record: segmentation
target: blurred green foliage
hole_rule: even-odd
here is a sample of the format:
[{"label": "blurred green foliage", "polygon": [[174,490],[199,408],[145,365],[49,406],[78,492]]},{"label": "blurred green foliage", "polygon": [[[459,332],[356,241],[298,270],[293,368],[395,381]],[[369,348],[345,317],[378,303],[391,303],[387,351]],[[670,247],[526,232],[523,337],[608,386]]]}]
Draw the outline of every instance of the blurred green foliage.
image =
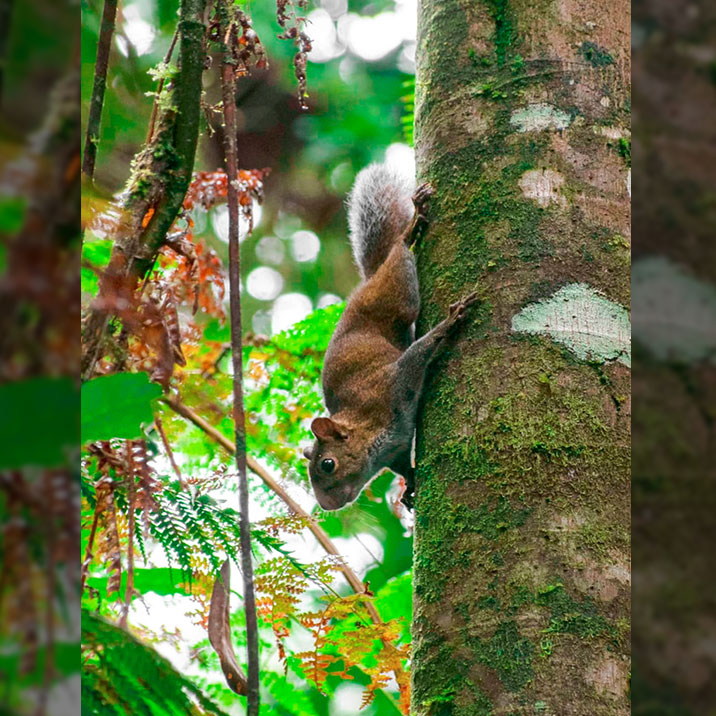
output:
[{"label": "blurred green foliage", "polygon": [[[315,306],[322,294],[335,294],[344,299],[358,279],[347,247],[344,200],[356,173],[369,162],[382,160],[387,146],[404,141],[412,133],[404,121],[412,121],[412,76],[396,68],[397,50],[370,64],[348,50],[332,61],[308,63],[309,112],[301,113],[295,98],[295,81],[291,62],[295,49],[292,43],[278,39],[274,3],[245,3],[269,57],[270,67],[267,72],[255,71],[237,85],[239,134],[238,147],[240,165],[247,169],[269,167],[273,171],[267,182],[262,218],[251,236],[242,242],[243,275],[264,264],[257,254],[262,237],[278,236],[284,246],[283,257],[271,264],[283,277],[283,292],[305,294]],[[131,45],[126,57],[115,46],[111,55],[96,170],[97,184],[106,197],[121,190],[129,174],[129,161],[145,139],[155,86],[149,73],[163,60],[174,31],[178,0],[144,0],[124,6],[125,17],[133,7],[156,34],[148,52],[138,55]],[[101,3],[82,0],[82,101],[85,114],[91,92]],[[221,129],[218,115],[206,112],[214,132],[202,132],[195,169],[213,170],[222,166]],[[316,260],[297,262],[291,253],[291,236],[301,229],[316,232],[322,245]],[[247,324],[260,332],[269,332],[266,316],[272,305],[244,293],[243,309]],[[200,236],[226,260],[228,248],[215,232],[213,216],[199,218]],[[350,2],[347,11],[372,15],[396,6],[388,0],[381,2]],[[205,101],[208,105],[219,101],[219,84],[207,74]],[[321,7],[319,2],[310,2],[309,11]]]},{"label": "blurred green foliage", "polygon": [[[403,42],[377,61],[367,62],[347,46],[331,61],[308,63],[309,112],[299,111],[292,62],[294,44],[277,38],[274,3],[242,2],[266,48],[271,68],[244,78],[238,83],[239,157],[242,169],[270,167],[260,221],[241,244],[245,338],[244,359],[248,454],[295,489],[310,490],[300,447],[310,439],[309,420],[323,411],[320,381],[323,354],[347,297],[357,280],[346,238],[345,196],[362,166],[383,159],[389,145],[412,143],[412,74],[399,68]],[[106,666],[117,670],[124,651],[181,688],[196,704],[202,700],[187,684],[194,683],[227,713],[242,714],[242,702],[224,683],[217,658],[205,640],[193,645],[172,622],[182,606],[198,620],[203,612],[187,600],[206,597],[222,556],[235,556],[238,538],[232,461],[207,433],[155,402],[174,457],[190,486],[188,493],[169,472],[168,455],[155,425],[144,422],[144,439],[154,481],[127,479],[121,463],[122,443],[113,441],[105,446],[116,462],[98,468],[97,456],[84,453],[82,553],[88,551],[96,504],[108,498],[96,493],[102,475],[111,482],[118,527],[102,516],[98,522],[103,541],[88,569],[83,634],[89,647],[111,636]],[[152,75],[164,59],[175,29],[179,0],[142,0],[122,3],[111,57],[98,151],[95,190],[86,200],[98,211],[124,187],[132,158],[145,140],[155,87]],[[353,505],[337,513],[315,512],[324,530],[352,555],[362,554],[364,566],[355,568],[366,582],[384,622],[396,621],[396,644],[408,645],[411,613],[411,537],[396,512],[397,478],[388,472],[378,477]],[[296,716],[325,716],[356,711],[360,698],[343,693],[341,640],[355,639],[361,617],[357,613],[334,627],[338,644],[323,648],[337,658],[321,691],[311,684],[296,654],[310,647],[311,633],[292,615],[285,665],[278,659],[276,642],[268,620],[261,620],[262,668],[262,713]],[[188,364],[175,372],[172,384],[184,403],[230,440],[233,432],[228,324],[201,311],[192,317],[180,306],[180,321],[192,320],[199,334],[182,346]],[[134,590],[146,600],[166,599],[168,611],[152,609],[141,633],[156,642],[171,639],[183,654],[191,653],[191,680],[168,671],[168,666],[107,625],[122,613],[126,587],[127,522],[136,510]],[[253,531],[257,565],[278,554],[302,574],[313,574],[324,555],[283,525],[285,504],[251,474],[252,514],[266,518]],[[206,111],[195,170],[214,170],[223,166],[221,120],[212,109],[220,94],[215,72],[208,71],[204,87]],[[101,4],[96,0],[82,0],[82,105],[85,118],[91,92]],[[85,306],[98,291],[98,272],[109,262],[111,238],[88,230],[83,249],[82,289]],[[309,13],[322,7],[332,13],[333,28],[345,27],[349,13],[369,17],[395,10],[406,2],[318,0],[309,4]],[[228,252],[221,228],[223,208],[193,213],[195,240],[214,250],[226,266]],[[139,694],[132,672],[124,667],[114,688],[127,687],[114,701],[115,712],[158,712],[153,693]],[[347,584],[338,576],[333,584],[317,580],[301,595],[302,609],[323,610],[326,600],[350,596]],[[286,294],[302,294],[305,318],[279,332],[275,300]],[[382,647],[376,639],[348,670],[352,683],[365,688]],[[105,674],[93,655],[88,689],[104,696],[94,700],[91,713],[99,713],[113,697]],[[270,298],[252,295],[250,275],[259,266],[276,270],[281,279]],[[362,710],[368,716],[400,714],[394,682]],[[240,603],[233,594],[232,639],[240,664],[244,662],[245,634]],[[300,255],[300,232],[313,232],[320,243],[318,254]],[[111,410],[92,418],[96,431],[117,418]],[[121,396],[106,394],[101,398],[124,413]]]}]

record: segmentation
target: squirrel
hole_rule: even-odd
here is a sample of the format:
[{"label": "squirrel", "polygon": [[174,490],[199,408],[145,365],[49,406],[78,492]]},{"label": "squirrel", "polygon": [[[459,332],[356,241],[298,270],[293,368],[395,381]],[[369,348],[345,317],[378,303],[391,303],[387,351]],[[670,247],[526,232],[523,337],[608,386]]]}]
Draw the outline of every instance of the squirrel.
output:
[{"label": "squirrel", "polygon": [[384,164],[371,164],[358,173],[348,201],[350,242],[362,281],[350,297],[326,350],[322,375],[323,396],[330,416],[314,418],[310,428],[315,437],[313,446],[304,450],[313,490],[322,509],[334,511],[354,501],[366,484],[385,467],[403,476],[406,484],[402,502],[412,510],[415,485],[411,454],[418,405],[427,369],[453,328],[464,318],[467,308],[478,299],[475,292],[450,306],[448,317],[416,341],[414,325],[420,309],[419,287],[415,260],[411,248],[427,224],[424,208],[434,189],[425,183],[412,192],[413,184]]}]

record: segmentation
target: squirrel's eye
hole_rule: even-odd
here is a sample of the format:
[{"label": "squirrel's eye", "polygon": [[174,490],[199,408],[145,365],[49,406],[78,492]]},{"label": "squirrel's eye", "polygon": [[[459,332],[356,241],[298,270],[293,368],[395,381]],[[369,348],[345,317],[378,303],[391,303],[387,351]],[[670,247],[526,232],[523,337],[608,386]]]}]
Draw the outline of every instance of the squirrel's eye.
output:
[{"label": "squirrel's eye", "polygon": [[321,461],[320,466],[322,471],[327,474],[331,474],[335,468],[335,463],[333,459],[329,458],[326,458]]}]

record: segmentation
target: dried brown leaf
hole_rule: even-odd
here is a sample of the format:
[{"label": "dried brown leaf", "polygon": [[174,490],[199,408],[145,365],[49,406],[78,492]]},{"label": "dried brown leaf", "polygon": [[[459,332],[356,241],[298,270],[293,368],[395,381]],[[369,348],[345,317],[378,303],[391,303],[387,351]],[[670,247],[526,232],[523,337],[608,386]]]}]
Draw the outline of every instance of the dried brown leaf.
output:
[{"label": "dried brown leaf", "polygon": [[211,645],[219,657],[222,670],[225,676],[227,685],[238,694],[243,695],[247,690],[247,680],[245,675],[238,665],[231,640],[231,633],[229,617],[230,573],[230,564],[228,558],[222,566],[220,574],[215,581],[212,592],[208,622],[208,634]]}]

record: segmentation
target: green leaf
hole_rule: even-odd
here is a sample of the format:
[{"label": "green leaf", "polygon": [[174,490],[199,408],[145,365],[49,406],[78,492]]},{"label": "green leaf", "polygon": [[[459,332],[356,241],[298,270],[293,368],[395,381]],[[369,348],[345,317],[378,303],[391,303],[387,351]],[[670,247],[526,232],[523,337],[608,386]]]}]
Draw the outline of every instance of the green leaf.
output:
[{"label": "green leaf", "polygon": [[[113,244],[113,240],[98,240],[90,241],[86,237],[82,247],[82,260],[98,269],[107,266],[111,256],[111,252]],[[90,268],[83,265],[81,269],[81,289],[82,293],[88,293],[93,296],[97,294],[98,290],[98,278],[97,273]]]},{"label": "green leaf", "polygon": [[151,383],[146,373],[119,373],[112,375],[99,377],[85,383],[82,387],[82,406],[81,437],[82,443],[113,438],[133,439],[141,436],[141,424],[153,421],[152,401],[162,393],[159,384]]},{"label": "green leaf", "polygon": [[92,241],[85,240],[82,247],[82,258],[87,261],[98,267],[103,267],[108,265],[111,255],[113,241],[108,239],[99,239]]},{"label": "green leaf", "polygon": [[0,433],[4,441],[0,453],[0,469],[14,469],[26,465],[33,465],[45,467],[57,467],[67,463],[67,450],[77,442],[77,430],[79,419],[78,391],[70,378],[58,378],[42,377],[0,385]]},{"label": "green leaf", "polygon": [[[156,567],[152,568],[134,568],[134,589],[141,593],[153,592],[159,595],[191,594],[186,588],[181,586],[185,581],[180,571],[166,567]],[[89,586],[106,594],[108,576],[103,577],[89,577],[87,582]],[[126,585],[127,573],[123,572],[121,580],[120,592],[124,592]]]},{"label": "green leaf", "polygon": [[96,296],[98,292],[99,283],[97,275],[91,270],[83,266],[81,269],[81,292],[84,294],[89,294],[93,296]]},{"label": "green leaf", "polygon": [[82,638],[83,652],[82,669],[83,705],[88,704],[86,713],[99,716],[109,713],[154,716],[174,716],[180,714],[212,714],[216,716],[225,716],[225,712],[205,696],[201,690],[189,679],[175,670],[171,663],[148,645],[134,637],[125,630],[87,611],[82,609]]},{"label": "green leaf", "polygon": [[388,581],[375,595],[374,604],[384,621],[402,618],[401,634],[402,640],[406,643],[410,643],[410,625],[412,618],[412,572],[408,571]]}]

